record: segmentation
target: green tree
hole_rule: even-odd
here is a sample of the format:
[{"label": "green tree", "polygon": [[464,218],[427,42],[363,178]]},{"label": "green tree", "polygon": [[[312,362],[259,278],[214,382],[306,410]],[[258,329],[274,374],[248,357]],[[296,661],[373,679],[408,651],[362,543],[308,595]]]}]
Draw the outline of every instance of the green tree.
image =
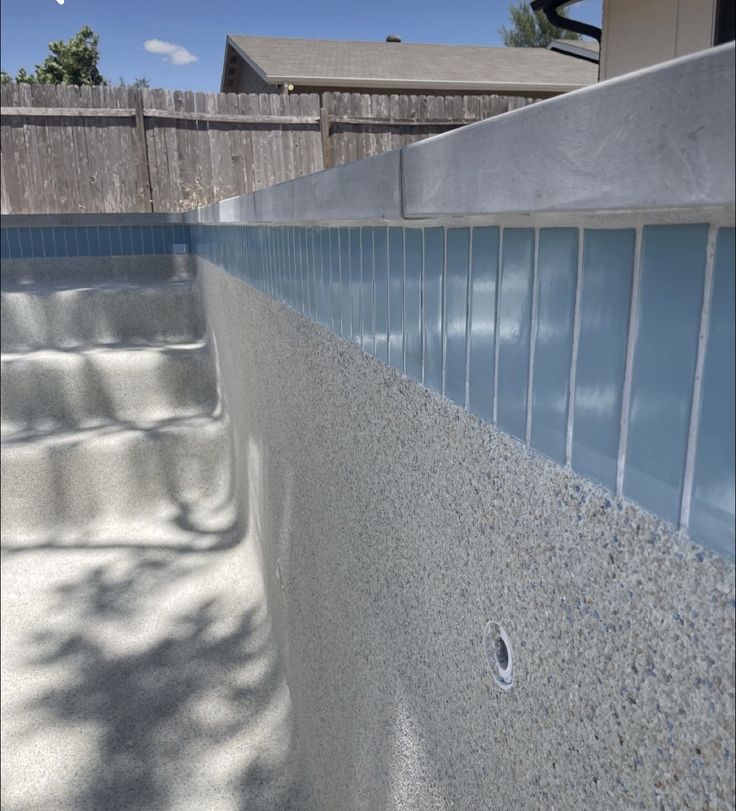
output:
[{"label": "green tree", "polygon": [[150,88],[150,81],[145,77],[138,77],[133,80],[130,84],[121,76],[119,80],[119,87],[130,87],[139,89],[143,89]]},{"label": "green tree", "polygon": [[28,74],[25,69],[21,67],[18,72],[15,79],[16,83],[36,83],[36,78],[34,74]]},{"label": "green tree", "polygon": [[7,84],[12,82],[12,78],[5,70],[0,70],[0,84]]},{"label": "green tree", "polygon": [[[534,12],[528,3],[523,0],[518,0],[509,7],[509,15],[512,24],[511,28],[502,27],[499,31],[503,39],[504,45],[508,47],[547,47],[552,40],[557,39],[577,40],[581,38],[579,34],[559,28],[551,24],[542,12]],[[562,16],[567,16],[564,8],[557,9]]]},{"label": "green tree", "polygon": [[49,53],[42,64],[36,66],[36,73],[29,74],[21,67],[16,77],[16,82],[50,84],[91,85],[108,84],[99,71],[98,64],[100,56],[99,49],[99,36],[88,26],[84,26],[79,32],[67,41],[60,40],[49,43]]}]

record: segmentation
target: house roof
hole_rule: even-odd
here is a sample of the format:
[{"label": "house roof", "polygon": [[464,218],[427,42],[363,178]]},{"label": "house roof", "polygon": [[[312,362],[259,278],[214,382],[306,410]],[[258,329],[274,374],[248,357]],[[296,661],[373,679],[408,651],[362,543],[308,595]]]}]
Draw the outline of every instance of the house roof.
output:
[{"label": "house roof", "polygon": [[586,40],[556,39],[551,41],[547,47],[551,50],[566,54],[592,62],[598,63],[599,59],[600,47],[598,42],[594,40]]},{"label": "house roof", "polygon": [[469,90],[476,92],[521,91],[565,92],[597,82],[597,68],[590,63],[542,48],[519,48],[325,40],[228,35],[227,42],[267,83],[335,87],[363,87],[404,88],[456,91]]}]

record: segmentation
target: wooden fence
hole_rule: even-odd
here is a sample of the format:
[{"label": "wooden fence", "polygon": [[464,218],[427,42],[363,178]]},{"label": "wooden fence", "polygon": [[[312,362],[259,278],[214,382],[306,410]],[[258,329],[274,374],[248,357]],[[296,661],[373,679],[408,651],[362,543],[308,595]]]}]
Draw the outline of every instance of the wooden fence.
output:
[{"label": "wooden fence", "polygon": [[523,106],[532,100],[498,96],[441,96],[334,93],[314,94],[225,94],[125,88],[11,84],[1,87],[2,116],[0,129],[1,213],[43,213],[180,211],[254,190],[338,164],[387,151],[440,132]]}]

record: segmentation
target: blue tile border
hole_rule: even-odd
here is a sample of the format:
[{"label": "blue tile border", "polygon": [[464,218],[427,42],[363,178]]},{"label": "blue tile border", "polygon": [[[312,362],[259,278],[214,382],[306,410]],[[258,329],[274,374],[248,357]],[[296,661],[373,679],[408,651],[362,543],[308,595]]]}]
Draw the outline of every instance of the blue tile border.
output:
[{"label": "blue tile border", "polygon": [[[671,524],[683,523],[693,538],[726,557],[734,557],[734,311],[734,229],[696,224],[635,228],[503,227],[494,225],[328,225],[254,225],[108,224],[80,226],[8,227],[0,228],[0,254],[3,259],[197,254],[332,331],[555,461],[652,511]],[[702,368],[702,383],[696,385],[696,368]]]},{"label": "blue tile border", "polygon": [[[268,247],[240,262],[238,277],[293,307],[432,390],[442,394],[561,465],[643,505],[674,525],[678,522],[685,463],[682,415],[690,412],[708,226],[646,227],[639,242],[634,228],[525,228],[488,226],[414,225],[318,226],[193,225],[193,251],[233,272],[221,251],[238,228]],[[721,493],[716,512],[707,505],[723,482],[733,482],[733,458],[715,449],[712,427],[733,419],[733,404],[718,394],[723,364],[730,359],[720,336],[734,319],[714,306],[712,319],[717,323],[709,343],[700,431],[703,449],[696,461],[691,530],[695,539],[726,556],[733,556],[733,505],[725,504]],[[656,395],[658,364],[672,372],[671,400],[677,400],[677,440],[667,427],[671,417],[643,424],[639,402],[646,391]],[[733,261],[723,229],[719,241],[715,289],[726,288]],[[687,319],[687,328],[674,335],[679,351],[671,353],[671,328],[663,318],[670,306]],[[630,313],[635,292],[641,302],[630,348]],[[643,485],[632,472],[641,459],[651,459]],[[628,446],[621,449],[621,422],[628,419]],[[641,275],[634,291],[638,247],[641,243]],[[649,497],[658,488],[670,489],[666,500]],[[665,283],[676,264],[677,290]],[[631,410],[623,408],[630,374]],[[302,236],[314,250],[300,251]],[[295,295],[294,272],[301,286]],[[666,255],[651,259],[660,248]]]},{"label": "blue tile border", "polygon": [[190,253],[190,227],[181,225],[96,225],[86,226],[0,227],[0,256],[5,259],[56,258],[95,256],[121,256],[183,254]]}]

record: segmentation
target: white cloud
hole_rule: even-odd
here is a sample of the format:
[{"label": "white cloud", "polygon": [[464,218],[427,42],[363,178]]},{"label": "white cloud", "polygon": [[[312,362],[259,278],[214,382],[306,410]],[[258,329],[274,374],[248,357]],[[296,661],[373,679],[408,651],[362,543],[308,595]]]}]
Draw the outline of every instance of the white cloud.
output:
[{"label": "white cloud", "polygon": [[157,39],[149,39],[144,42],[144,49],[149,53],[164,54],[164,61],[169,61],[175,65],[183,65],[198,61],[198,57],[182,46]]}]

